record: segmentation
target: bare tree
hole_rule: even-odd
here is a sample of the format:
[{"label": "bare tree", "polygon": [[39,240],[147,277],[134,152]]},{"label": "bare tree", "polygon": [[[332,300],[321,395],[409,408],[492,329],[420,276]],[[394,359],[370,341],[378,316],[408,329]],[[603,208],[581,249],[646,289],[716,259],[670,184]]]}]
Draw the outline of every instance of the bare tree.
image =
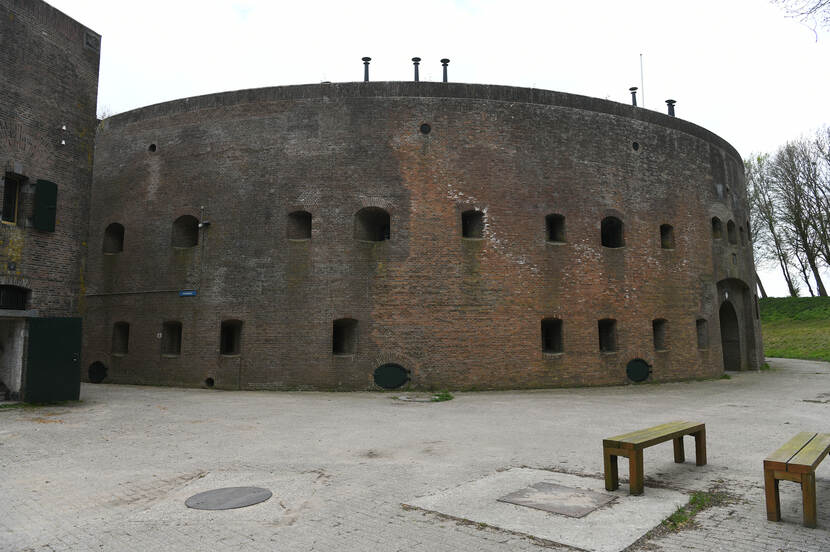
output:
[{"label": "bare tree", "polygon": [[817,29],[822,27],[826,28],[830,28],[830,0],[773,0],[774,4],[781,6],[788,16],[798,20],[810,27],[813,31],[817,38]]},{"label": "bare tree", "polygon": [[816,150],[805,139],[788,143],[778,150],[770,164],[770,175],[773,181],[774,193],[780,208],[778,223],[783,227],[785,239],[789,242],[791,250],[795,252],[800,263],[804,261],[812,275],[819,296],[828,296],[819,271],[821,244],[821,238],[817,232],[813,221],[817,208],[811,192],[818,177],[818,166],[816,162]]},{"label": "bare tree", "polygon": [[810,188],[812,207],[812,223],[819,239],[819,253],[825,266],[830,266],[830,126],[818,131],[812,143],[815,155],[813,161],[816,165],[816,171],[815,180],[810,182]]},{"label": "bare tree", "polygon": [[749,194],[752,225],[752,241],[757,265],[767,265],[778,264],[782,272],[791,296],[799,296],[799,287],[790,271],[793,259],[788,246],[778,228],[779,210],[774,199],[774,188],[770,173],[769,154],[761,154],[745,160],[747,186]]}]

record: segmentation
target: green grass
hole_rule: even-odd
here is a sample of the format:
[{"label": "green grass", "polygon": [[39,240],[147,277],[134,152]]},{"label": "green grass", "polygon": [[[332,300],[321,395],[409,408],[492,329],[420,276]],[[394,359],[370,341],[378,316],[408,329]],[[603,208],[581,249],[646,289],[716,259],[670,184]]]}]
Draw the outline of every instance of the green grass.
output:
[{"label": "green grass", "polygon": [[431,400],[433,402],[440,402],[452,400],[454,398],[452,394],[448,391],[447,390],[436,392],[433,396]]},{"label": "green grass", "polygon": [[761,318],[762,322],[822,320],[830,320],[830,297],[787,297],[783,298],[767,298],[759,300]]},{"label": "green grass", "polygon": [[785,321],[762,323],[762,329],[764,340],[764,349],[766,356],[830,361],[830,320],[805,320],[803,321]]},{"label": "green grass", "polygon": [[786,298],[769,298],[760,300],[762,328],[765,356],[830,361],[830,297],[814,297],[798,298],[788,297]]},{"label": "green grass", "polygon": [[711,507],[730,503],[732,500],[728,494],[718,491],[713,490],[709,491],[698,491],[693,493],[690,498],[689,502],[686,506],[679,508],[663,522],[663,527],[670,531],[675,531],[686,527],[692,524],[694,516],[701,511]]}]

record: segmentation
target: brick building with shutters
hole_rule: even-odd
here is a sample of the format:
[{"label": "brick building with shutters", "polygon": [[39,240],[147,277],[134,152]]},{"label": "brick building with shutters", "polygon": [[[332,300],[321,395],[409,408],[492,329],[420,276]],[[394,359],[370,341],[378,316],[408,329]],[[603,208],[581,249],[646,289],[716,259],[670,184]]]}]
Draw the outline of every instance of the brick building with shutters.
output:
[{"label": "brick building with shutters", "polygon": [[[757,368],[763,359],[746,191],[741,157],[730,144],[707,130],[673,116],[611,101],[550,91],[501,86],[419,82],[326,83],[235,91],[171,101],[116,115],[96,125],[95,112],[100,36],[37,0],[0,0],[0,149],[2,209],[0,228],[0,379],[10,393],[30,401],[77,397],[79,373],[88,381],[242,389],[511,388],[614,384],[717,376],[727,369]],[[82,362],[80,318],[84,319]]]},{"label": "brick building with shutters", "polygon": [[78,398],[83,286],[96,115],[100,36],[40,0],[0,0],[0,191],[3,207],[0,216],[0,395],[32,402]]}]

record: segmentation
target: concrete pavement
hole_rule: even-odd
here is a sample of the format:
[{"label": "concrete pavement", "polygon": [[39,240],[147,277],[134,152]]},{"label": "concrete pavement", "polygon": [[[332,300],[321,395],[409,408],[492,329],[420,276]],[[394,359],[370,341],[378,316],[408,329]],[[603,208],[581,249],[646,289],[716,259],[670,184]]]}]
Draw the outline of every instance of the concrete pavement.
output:
[{"label": "concrete pavement", "polygon": [[[796,484],[781,482],[783,523],[767,523],[764,513],[762,459],[800,430],[830,431],[830,363],[772,359],[770,372],[731,373],[731,379],[688,383],[512,392],[457,393],[452,401],[436,403],[395,400],[392,393],[242,392],[84,384],[79,405],[0,409],[0,551],[79,550],[237,550],[440,551],[539,550],[543,547],[569,549],[548,539],[534,538],[533,529],[518,531],[409,506],[442,493],[459,495],[468,484],[520,467],[595,479],[602,475],[601,438],[677,419],[700,420],[707,424],[708,466],[695,467],[692,443],[688,443],[686,464],[673,464],[670,442],[648,449],[645,454],[646,494],[657,486],[686,494],[716,486],[736,496],[736,503],[703,511],[697,518],[698,527],[635,542],[628,550],[830,551],[830,459],[817,469],[819,529],[801,527],[801,494]],[[262,504],[236,510],[199,512],[183,505],[192,494],[221,487],[250,485],[269,488],[275,496]],[[544,513],[552,527],[557,525],[557,514]],[[627,477],[627,463],[622,461],[619,475]]]}]

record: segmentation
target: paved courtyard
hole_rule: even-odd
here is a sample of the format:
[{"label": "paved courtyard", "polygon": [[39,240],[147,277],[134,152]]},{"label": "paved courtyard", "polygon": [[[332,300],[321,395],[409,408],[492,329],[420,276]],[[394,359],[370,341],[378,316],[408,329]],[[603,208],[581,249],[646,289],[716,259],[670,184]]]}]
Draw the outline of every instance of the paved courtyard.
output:
[{"label": "paved courtyard", "polygon": [[[801,527],[801,492],[794,483],[781,482],[782,523],[767,523],[764,510],[762,459],[800,430],[830,431],[830,363],[772,359],[770,371],[731,374],[731,379],[686,383],[514,392],[457,393],[452,401],[436,403],[397,400],[394,393],[241,392],[84,384],[79,405],[0,409],[0,551],[191,551],[195,550],[292,551],[495,551],[573,549],[548,538],[535,538],[532,523],[522,532],[427,506],[446,503],[488,516],[492,506],[473,491],[517,473],[532,483],[537,474],[549,474],[552,483],[591,481],[602,491],[602,438],[680,418],[707,423],[708,466],[695,467],[693,442],[687,441],[687,463],[673,464],[670,442],[645,451],[646,498],[669,497],[717,487],[736,497],[734,503],[705,510],[696,517],[696,527],[637,540],[626,551],[830,551],[830,459],[817,469],[818,529]],[[262,486],[274,492],[271,500],[246,508],[222,511],[188,510],[183,501],[196,493],[224,486]],[[621,487],[616,502],[635,509],[616,520],[592,523],[589,513],[583,533],[609,531],[645,519],[646,503],[627,495],[627,462],[620,461]],[[543,535],[551,535],[563,521],[562,515],[530,509]],[[497,504],[521,513],[523,506]]]}]

